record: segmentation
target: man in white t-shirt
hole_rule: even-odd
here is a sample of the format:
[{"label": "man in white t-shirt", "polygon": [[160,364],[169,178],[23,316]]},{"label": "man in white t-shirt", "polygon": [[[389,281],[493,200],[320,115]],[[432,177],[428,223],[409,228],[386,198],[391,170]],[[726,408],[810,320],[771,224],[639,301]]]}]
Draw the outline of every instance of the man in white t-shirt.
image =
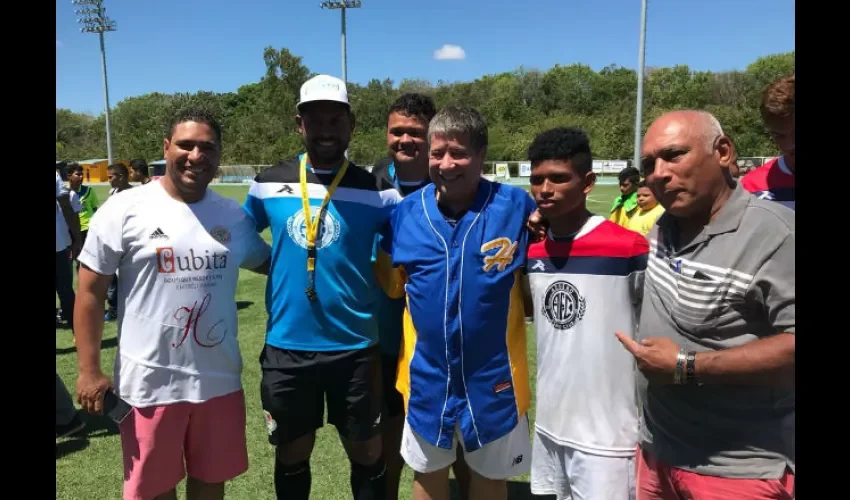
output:
[{"label": "man in white t-shirt", "polygon": [[119,271],[118,347],[114,375],[114,392],[134,408],[120,425],[124,462],[124,499],[176,498],[175,487],[187,473],[187,500],[224,498],[224,482],[247,471],[245,399],[241,384],[242,359],[237,338],[237,311],[235,297],[240,266],[267,275],[270,249],[254,229],[254,225],[236,201],[222,197],[208,188],[218,169],[221,151],[221,129],[215,118],[203,110],[184,110],[175,116],[163,145],[167,174],[158,182],[137,187],[109,200],[93,216],[80,260],[76,326],[79,369],[77,392],[81,405],[94,415],[102,412],[105,392],[113,386],[100,367],[100,350],[103,328],[103,303],[111,277]]}]

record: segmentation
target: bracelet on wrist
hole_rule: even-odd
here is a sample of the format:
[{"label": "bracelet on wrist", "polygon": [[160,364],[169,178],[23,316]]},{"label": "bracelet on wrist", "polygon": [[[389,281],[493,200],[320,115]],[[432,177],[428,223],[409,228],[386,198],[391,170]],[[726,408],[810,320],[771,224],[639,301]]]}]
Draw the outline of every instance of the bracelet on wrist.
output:
[{"label": "bracelet on wrist", "polygon": [[678,385],[686,383],[686,368],[687,356],[684,349],[682,347],[677,355],[677,361],[674,373],[674,378],[673,382]]}]

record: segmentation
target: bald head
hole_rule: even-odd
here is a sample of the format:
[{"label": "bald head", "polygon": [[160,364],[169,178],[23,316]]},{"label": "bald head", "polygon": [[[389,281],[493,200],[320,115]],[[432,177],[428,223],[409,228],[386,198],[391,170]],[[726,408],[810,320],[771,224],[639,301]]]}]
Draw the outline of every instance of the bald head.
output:
[{"label": "bald head", "polygon": [[707,153],[713,150],[715,140],[724,134],[722,128],[716,117],[709,112],[697,110],[678,110],[663,114],[655,120],[647,131],[647,137],[654,127],[656,132],[661,131],[678,135],[684,134],[695,139],[706,148]]},{"label": "bald head", "polygon": [[642,144],[642,172],[659,202],[671,213],[678,217],[687,217],[708,212],[716,201],[728,190],[730,178],[728,168],[735,155],[731,140],[724,135],[720,123],[711,113],[695,110],[680,110],[664,114],[654,121],[647,131]]}]

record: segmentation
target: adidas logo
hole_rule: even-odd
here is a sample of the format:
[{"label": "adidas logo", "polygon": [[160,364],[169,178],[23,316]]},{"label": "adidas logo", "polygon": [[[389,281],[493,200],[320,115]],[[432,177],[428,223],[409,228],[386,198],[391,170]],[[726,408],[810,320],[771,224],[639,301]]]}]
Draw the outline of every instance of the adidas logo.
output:
[{"label": "adidas logo", "polygon": [[150,239],[168,239],[168,236],[159,228],[156,229],[156,230],[152,232],[149,236]]},{"label": "adidas logo", "polygon": [[294,192],[292,188],[288,185],[283,185],[283,186],[279,191],[278,189],[277,193],[284,193],[291,194]]}]

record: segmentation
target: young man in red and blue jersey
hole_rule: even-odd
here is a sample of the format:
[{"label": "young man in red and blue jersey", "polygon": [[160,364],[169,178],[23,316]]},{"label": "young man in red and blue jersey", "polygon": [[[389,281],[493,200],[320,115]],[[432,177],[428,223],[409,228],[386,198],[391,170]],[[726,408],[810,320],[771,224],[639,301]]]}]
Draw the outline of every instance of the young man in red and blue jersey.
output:
[{"label": "young man in red and blue jersey", "polygon": [[773,82],[764,91],[760,109],[762,120],[776,145],[782,153],[779,157],[769,161],[762,166],[747,173],[741,180],[742,186],[759,198],[776,201],[795,210],[795,74]]}]

